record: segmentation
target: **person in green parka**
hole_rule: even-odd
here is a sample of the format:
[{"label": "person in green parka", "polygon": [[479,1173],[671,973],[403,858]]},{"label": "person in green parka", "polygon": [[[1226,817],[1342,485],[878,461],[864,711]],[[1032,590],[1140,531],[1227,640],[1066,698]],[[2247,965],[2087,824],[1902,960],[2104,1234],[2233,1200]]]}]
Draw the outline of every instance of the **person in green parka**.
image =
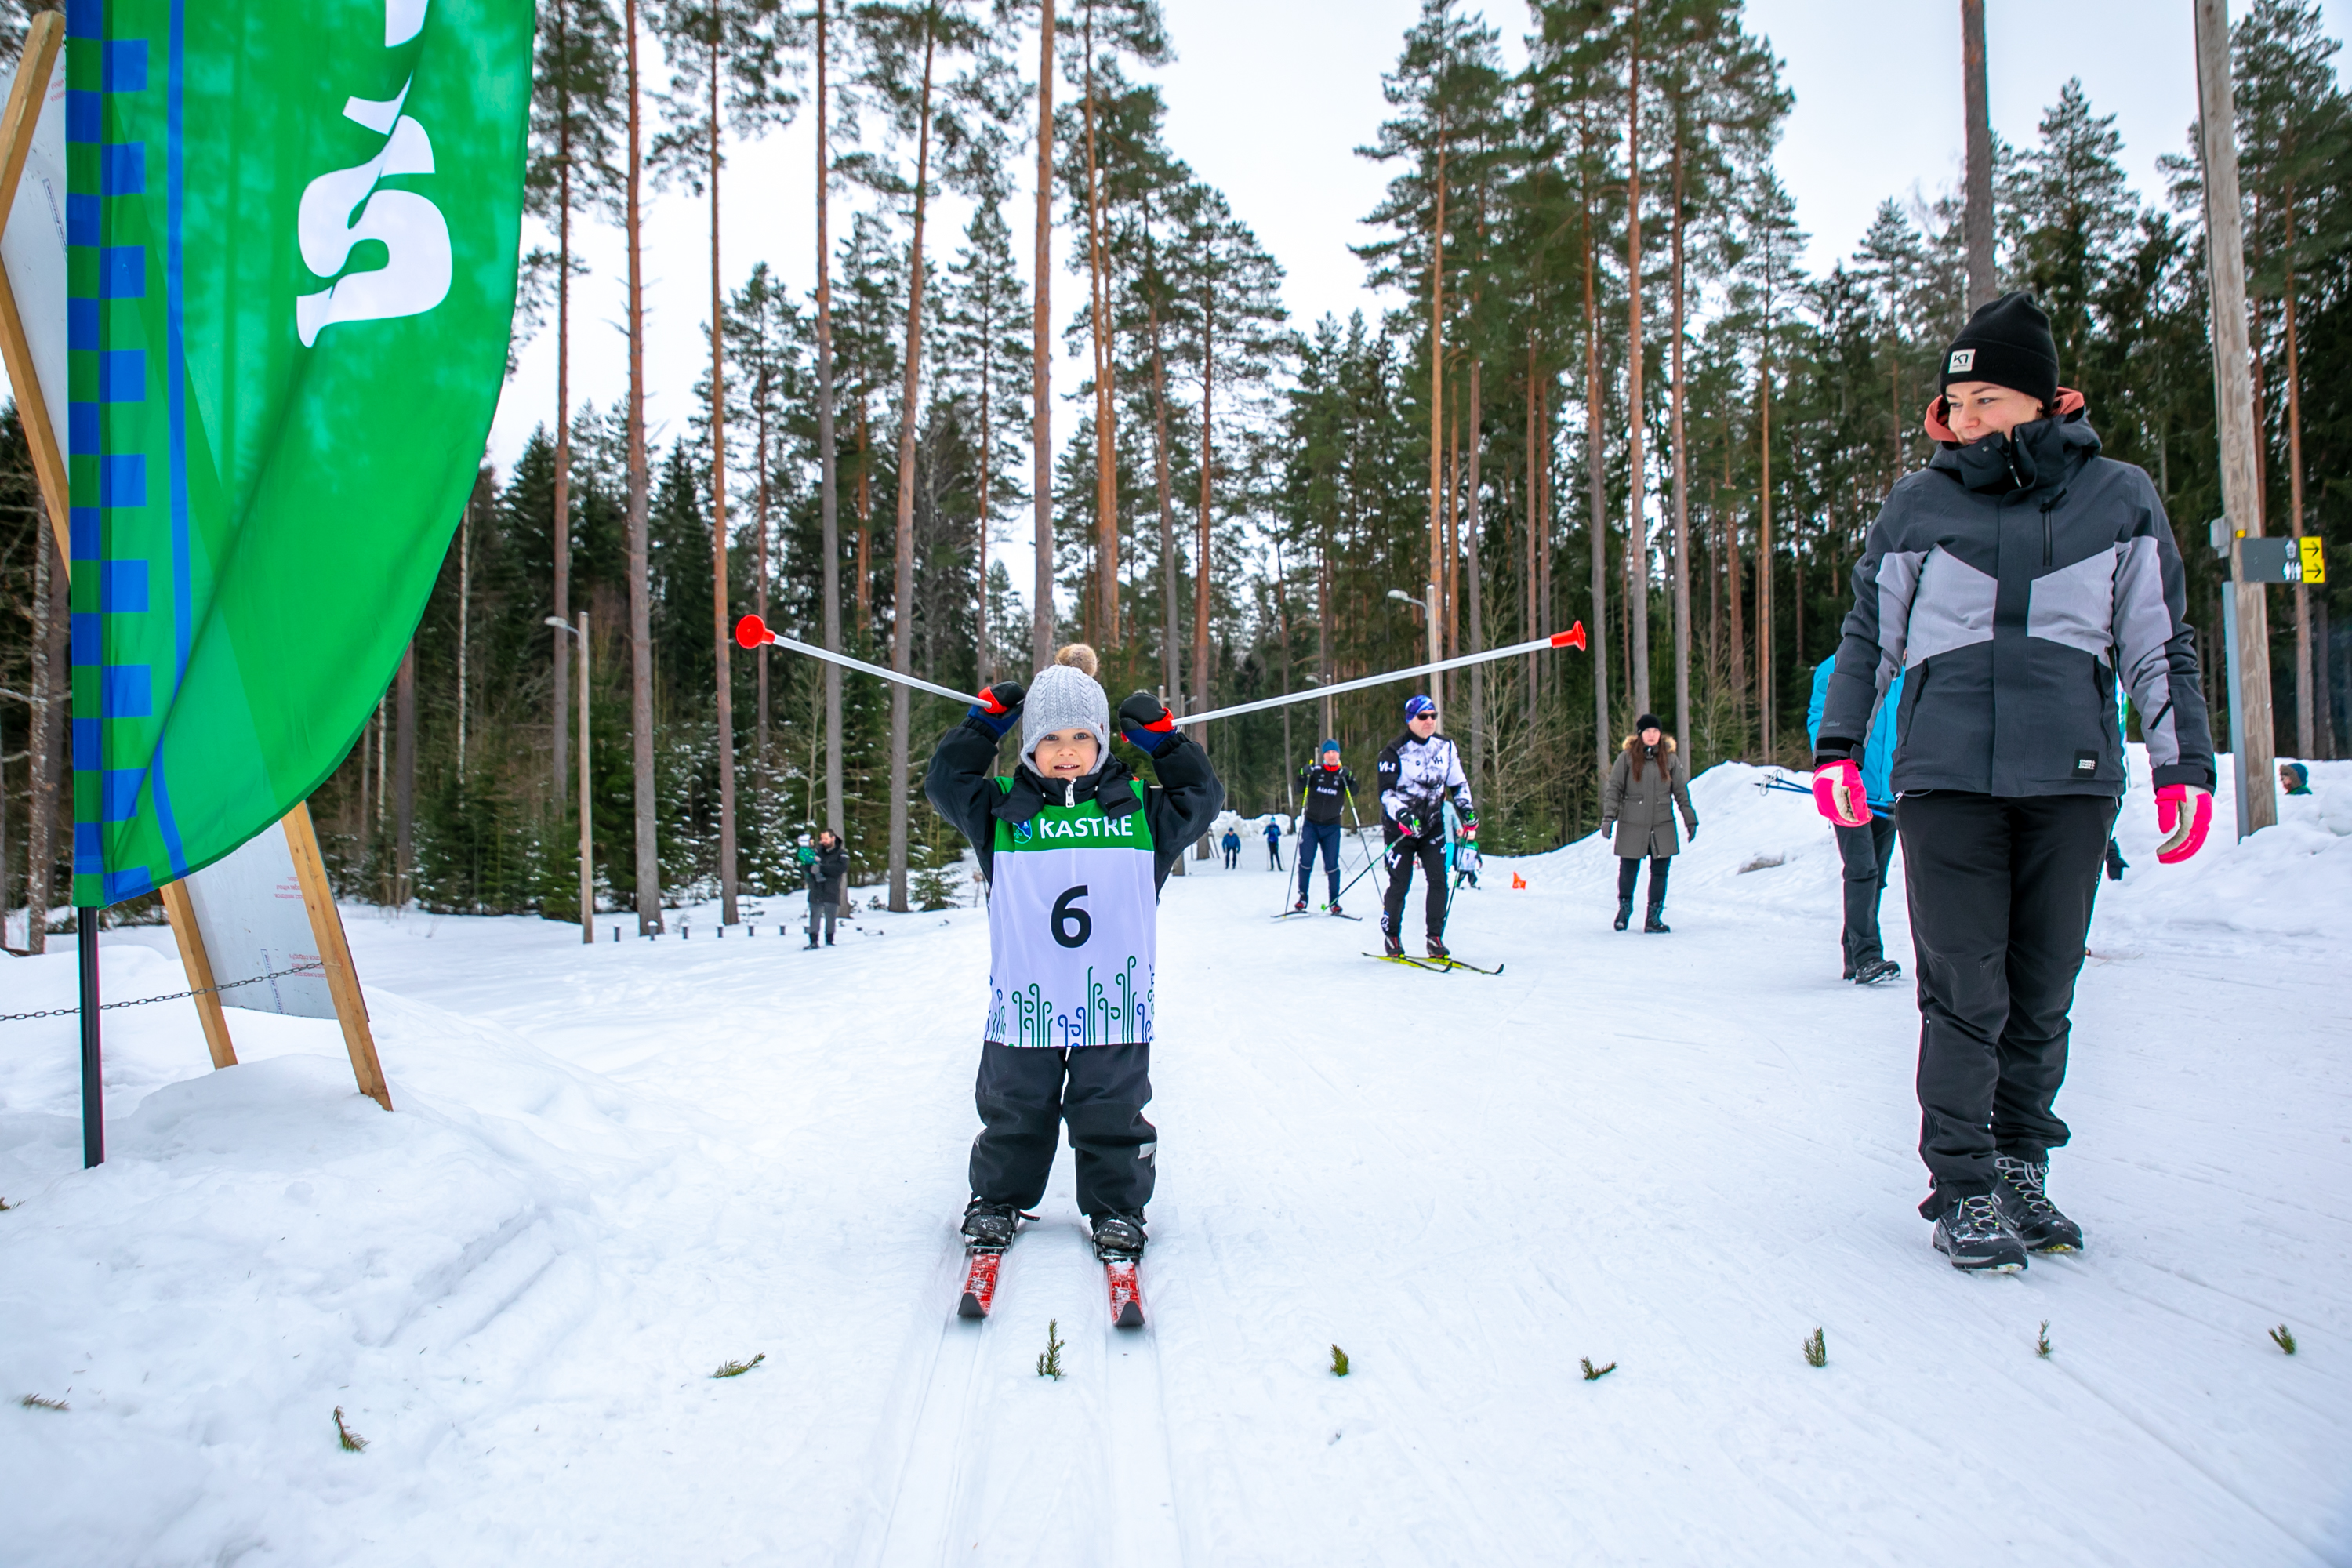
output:
[{"label": "person in green parka", "polygon": [[1698,823],[1687,791],[1687,768],[1654,715],[1643,714],[1614,762],[1604,792],[1602,836],[1613,838],[1620,863],[1615,930],[1627,930],[1643,858],[1650,864],[1649,895],[1644,932],[1665,933],[1671,929],[1662,920],[1671,858],[1681,847],[1673,816],[1678,805],[1689,837],[1695,840]]}]

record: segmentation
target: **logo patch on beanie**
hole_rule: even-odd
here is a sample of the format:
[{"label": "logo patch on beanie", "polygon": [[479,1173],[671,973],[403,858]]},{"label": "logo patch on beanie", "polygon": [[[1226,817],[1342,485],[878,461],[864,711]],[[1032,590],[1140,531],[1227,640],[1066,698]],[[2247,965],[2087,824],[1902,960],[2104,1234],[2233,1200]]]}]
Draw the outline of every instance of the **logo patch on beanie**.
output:
[{"label": "logo patch on beanie", "polygon": [[1967,372],[1972,369],[1976,351],[1972,349],[1956,349],[1950,353],[1948,372],[1953,374]]}]

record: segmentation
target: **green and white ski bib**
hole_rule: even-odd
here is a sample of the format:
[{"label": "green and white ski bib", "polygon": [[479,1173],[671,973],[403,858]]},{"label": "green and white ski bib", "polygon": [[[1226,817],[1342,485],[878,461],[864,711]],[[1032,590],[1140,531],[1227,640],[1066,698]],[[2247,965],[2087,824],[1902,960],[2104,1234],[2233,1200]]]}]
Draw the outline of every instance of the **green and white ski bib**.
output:
[{"label": "green and white ski bib", "polygon": [[[1153,842],[1143,809],[1113,819],[1091,798],[1073,805],[1048,805],[1025,823],[995,822],[990,908],[992,966],[987,1041],[1020,1047],[1077,1047],[1151,1040],[1157,896]],[[1129,782],[1139,802],[1143,787]]]}]

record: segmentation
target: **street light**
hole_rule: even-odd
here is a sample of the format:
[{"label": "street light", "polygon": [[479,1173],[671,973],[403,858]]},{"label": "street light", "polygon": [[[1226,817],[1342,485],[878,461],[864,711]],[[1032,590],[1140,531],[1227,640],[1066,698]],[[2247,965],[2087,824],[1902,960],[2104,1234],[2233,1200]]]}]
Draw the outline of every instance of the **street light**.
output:
[{"label": "street light", "polygon": [[555,616],[545,617],[544,625],[575,637],[578,649],[578,724],[579,728],[578,767],[579,866],[579,906],[583,944],[593,942],[593,865],[589,759],[590,728],[589,686],[590,669],[589,613],[583,609],[578,613],[576,627]]},{"label": "street light", "polygon": [[1412,596],[1401,589],[1391,589],[1387,594],[1388,598],[1412,605],[1427,613],[1428,606],[1423,600]]}]

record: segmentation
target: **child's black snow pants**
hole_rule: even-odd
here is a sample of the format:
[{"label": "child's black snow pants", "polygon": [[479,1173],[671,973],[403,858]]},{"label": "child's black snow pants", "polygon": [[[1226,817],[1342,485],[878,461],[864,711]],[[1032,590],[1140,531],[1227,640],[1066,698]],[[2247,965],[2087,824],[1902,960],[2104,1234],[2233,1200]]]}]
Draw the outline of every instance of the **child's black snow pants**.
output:
[{"label": "child's black snow pants", "polygon": [[1058,1143],[1059,1122],[1066,1121],[1076,1161],[1077,1205],[1088,1216],[1144,1210],[1154,1190],[1156,1129],[1141,1114],[1151,1095],[1148,1041],[1068,1048],[1019,1047],[987,1042],[978,1072],[974,1100],[984,1127],[971,1145],[970,1191],[982,1199],[1032,1209],[1044,1196]]}]

